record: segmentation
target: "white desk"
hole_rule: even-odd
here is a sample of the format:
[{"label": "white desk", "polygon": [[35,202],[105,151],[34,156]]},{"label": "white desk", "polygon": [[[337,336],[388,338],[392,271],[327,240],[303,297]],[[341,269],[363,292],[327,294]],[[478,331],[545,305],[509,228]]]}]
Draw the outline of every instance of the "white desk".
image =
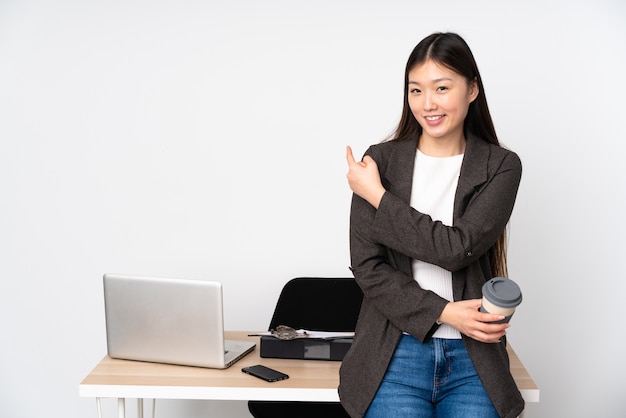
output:
[{"label": "white desk", "polygon": [[[145,398],[160,399],[238,400],[301,401],[339,402],[338,391],[340,361],[298,360],[259,358],[259,337],[246,337],[253,332],[226,332],[226,339],[257,341],[257,346],[254,351],[227,369],[221,370],[160,364],[113,359],[107,356],[91,371],[79,385],[79,396],[99,398],[119,398],[119,416],[124,417],[125,398],[135,398],[141,400]],[[538,402],[540,391],[509,344],[509,352],[512,374],[526,402]],[[269,383],[241,372],[241,368],[260,363],[287,373],[291,378],[282,381]]]}]

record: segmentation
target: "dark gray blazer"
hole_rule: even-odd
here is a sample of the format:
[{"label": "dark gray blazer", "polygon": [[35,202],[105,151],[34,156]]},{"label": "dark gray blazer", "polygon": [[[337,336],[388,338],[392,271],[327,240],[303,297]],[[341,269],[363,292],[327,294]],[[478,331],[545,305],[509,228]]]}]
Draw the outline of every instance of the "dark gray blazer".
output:
[{"label": "dark gray blazer", "polygon": [[[367,152],[378,164],[383,186],[387,189],[377,210],[360,197],[353,195],[350,224],[351,271],[365,294],[353,343],[341,366],[339,393],[343,407],[353,417],[363,417],[385,373],[403,330],[422,341],[427,341],[438,327],[436,322],[447,301],[431,291],[421,289],[412,276],[412,259],[419,259],[452,271],[454,301],[481,298],[483,284],[490,279],[494,244],[504,229],[512,212],[522,172],[521,161],[515,153],[473,137],[468,137],[454,203],[453,226],[446,226],[415,210],[409,205],[417,144],[417,140],[397,140],[374,145]],[[504,338],[501,344],[486,344],[463,336],[466,347],[485,388],[500,416],[506,418],[518,417],[524,407],[524,402],[510,373]]]}]

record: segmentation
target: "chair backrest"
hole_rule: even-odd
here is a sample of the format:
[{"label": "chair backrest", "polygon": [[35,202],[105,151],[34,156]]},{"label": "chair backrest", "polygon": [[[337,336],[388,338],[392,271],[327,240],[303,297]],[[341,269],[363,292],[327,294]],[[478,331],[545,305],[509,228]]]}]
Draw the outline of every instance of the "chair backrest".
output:
[{"label": "chair backrest", "polygon": [[284,325],[299,329],[304,329],[335,332],[348,331],[354,331],[358,317],[363,297],[362,291],[353,278],[337,278],[301,277],[290,280],[283,288],[276,305],[269,329],[273,329],[279,325]]}]

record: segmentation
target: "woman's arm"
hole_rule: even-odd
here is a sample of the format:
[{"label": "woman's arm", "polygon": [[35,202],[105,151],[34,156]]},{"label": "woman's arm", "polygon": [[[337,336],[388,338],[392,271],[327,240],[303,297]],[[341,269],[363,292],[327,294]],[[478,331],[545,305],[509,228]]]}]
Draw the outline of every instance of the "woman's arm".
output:
[{"label": "woman's arm", "polygon": [[[351,267],[355,278],[369,302],[374,304],[378,310],[398,328],[423,341],[427,340],[437,328],[437,323],[447,323],[464,334],[479,341],[490,343],[497,342],[506,332],[507,324],[491,324],[487,322],[502,320],[501,316],[478,312],[481,300],[450,302],[431,291],[422,289],[414,279],[400,270],[400,264],[412,262],[409,258],[398,259],[394,258],[393,252],[381,245],[370,240],[369,233],[376,211],[370,204],[355,194],[352,201],[350,224],[350,241]],[[410,269],[410,265],[406,265],[404,270]]]},{"label": "woman's arm", "polygon": [[[390,248],[408,256],[405,261],[410,263],[410,258],[420,259],[453,271],[466,266],[478,258],[491,247],[507,223],[513,206],[521,174],[521,164],[515,154],[511,153],[503,159],[480,189],[476,190],[460,220],[452,227],[444,225],[417,211],[382,187],[376,161],[367,155],[362,162],[355,162],[348,147],[347,156],[349,167],[348,180],[354,193],[351,214],[351,255],[353,272],[365,294],[390,321],[399,328],[423,340],[435,331],[437,322],[448,323],[461,332],[477,340],[485,342],[497,342],[505,333],[506,325],[486,324],[501,318],[478,312],[474,306],[480,301],[449,302],[432,292],[421,289],[413,278],[399,270]],[[410,266],[405,266],[404,271],[410,271]]]},{"label": "woman's arm", "polygon": [[396,250],[413,258],[434,264],[450,271],[456,271],[465,267],[475,261],[492,247],[505,228],[513,209],[521,175],[521,162],[515,153],[508,153],[478,190],[474,190],[469,202],[459,217],[455,210],[454,226],[448,226],[438,221],[433,221],[431,217],[416,210],[393,194],[386,191],[381,200],[372,227],[372,238],[376,242]]},{"label": "woman's arm", "polygon": [[422,340],[426,340],[437,329],[436,320],[449,302],[431,291],[422,289],[418,284],[406,271],[410,271],[410,261],[407,257],[395,258],[393,252],[383,246],[372,241],[370,233],[376,210],[367,202],[359,196],[353,195],[350,216],[350,243],[351,269],[368,302],[374,304],[378,310],[398,328]]},{"label": "woman's arm", "polygon": [[355,159],[351,147],[347,145],[346,152],[346,157],[348,164],[348,172],[347,177],[349,185],[352,191],[364,199],[372,206],[377,209],[383,196],[386,191],[381,182],[377,164],[369,155],[365,155],[362,161],[358,162]]},{"label": "woman's arm", "polygon": [[376,209],[374,220],[371,224],[371,240],[407,255],[412,258],[431,263],[450,271],[455,271],[465,267],[476,260],[492,247],[506,226],[512,212],[521,176],[521,163],[516,154],[509,152],[489,174],[486,182],[477,190],[472,190],[473,194],[462,215],[455,217],[454,226],[448,226],[414,209],[407,203],[385,189],[382,185],[376,161],[367,154],[361,162],[355,162],[349,147],[347,157],[349,168],[348,179],[351,189]]}]

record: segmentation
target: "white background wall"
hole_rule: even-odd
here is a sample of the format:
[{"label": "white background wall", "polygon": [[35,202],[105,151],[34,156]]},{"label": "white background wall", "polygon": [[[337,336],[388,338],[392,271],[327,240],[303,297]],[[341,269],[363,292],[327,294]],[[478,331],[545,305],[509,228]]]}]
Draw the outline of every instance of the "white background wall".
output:
[{"label": "white background wall", "polygon": [[[624,1],[390,1],[337,0],[143,1],[1,0],[0,11],[0,417],[96,416],[95,400],[78,398],[78,384],[106,352],[101,281],[104,272],[216,279],[224,282],[227,329],[265,329],[281,286],[293,276],[347,276],[349,259],[347,235],[350,193],[345,178],[344,146],[351,143],[358,155],[391,132],[401,112],[403,67],[414,44],[433,31],[454,30],[466,38],[477,58],[501,141],[521,155],[525,171],[510,229],[510,274],[524,289],[524,303],[515,316],[509,339],[541,389],[541,403],[528,405],[525,417],[626,417],[626,350],[623,266],[625,225],[624,126],[626,87],[626,7]],[[248,416],[245,402],[158,402],[160,417]],[[114,415],[115,402],[106,400],[104,412]]]}]

